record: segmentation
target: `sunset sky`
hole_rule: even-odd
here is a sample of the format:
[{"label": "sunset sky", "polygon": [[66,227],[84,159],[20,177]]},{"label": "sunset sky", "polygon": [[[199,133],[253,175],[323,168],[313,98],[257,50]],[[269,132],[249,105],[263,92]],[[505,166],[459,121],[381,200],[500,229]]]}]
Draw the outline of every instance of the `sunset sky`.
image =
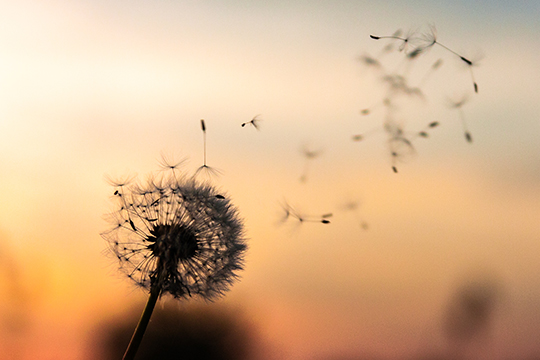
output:
[{"label": "sunset sky", "polygon": [[[337,356],[401,359],[446,349],[443,320],[453,295],[467,281],[494,284],[497,296],[487,335],[472,346],[478,359],[523,358],[540,355],[540,260],[540,22],[540,4],[536,1],[188,1],[166,0],[144,1],[0,1],[0,351],[18,359],[92,359],[89,349],[96,324],[144,302],[145,294],[119,275],[100,235],[108,226],[103,216],[112,210],[110,179],[135,174],[141,179],[158,168],[161,155],[186,161],[183,170],[192,174],[203,162],[203,137],[199,119],[205,119],[207,130],[207,162],[223,174],[210,180],[232,199],[244,219],[250,247],[242,277],[221,302],[240,307],[254,325],[264,346],[259,359],[316,359]],[[409,135],[436,121],[427,138],[415,137],[413,157],[395,164],[399,173],[394,173],[383,125],[385,118],[383,73],[359,60],[363,55],[378,59],[387,71],[407,75],[411,86],[422,85],[423,98],[413,96],[397,101],[397,119]],[[397,49],[399,42],[370,39],[369,35],[390,35],[399,29],[425,32],[429,24],[435,24],[439,42],[473,61],[472,73],[480,91],[474,93],[468,65],[438,45],[411,61]],[[331,224],[279,222],[284,201],[315,219],[332,212]],[[461,109],[474,142],[465,141],[459,111],[447,105],[464,97],[469,99]],[[240,127],[259,114],[260,131],[251,126]],[[426,76],[437,59],[443,60],[440,68]],[[309,160],[302,151],[321,151]],[[388,43],[396,46],[392,52],[383,53]],[[366,134],[363,141],[352,141],[357,134]]]}]

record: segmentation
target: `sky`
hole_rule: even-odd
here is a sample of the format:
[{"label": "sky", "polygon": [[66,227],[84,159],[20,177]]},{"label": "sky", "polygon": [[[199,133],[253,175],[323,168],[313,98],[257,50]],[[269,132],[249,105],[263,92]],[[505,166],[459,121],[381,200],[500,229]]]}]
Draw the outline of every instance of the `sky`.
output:
[{"label": "sky", "polygon": [[[460,287],[471,283],[496,289],[487,336],[466,346],[467,357],[496,359],[538,356],[540,284],[537,279],[540,248],[540,133],[539,4],[534,1],[503,2],[427,1],[98,1],[22,1],[0,1],[0,186],[0,260],[1,344],[16,359],[70,359],[91,359],[91,334],[101,319],[111,318],[144,301],[146,295],[119,275],[100,235],[108,226],[103,216],[112,210],[110,179],[137,174],[141,180],[158,169],[161,156],[185,160],[185,171],[192,174],[203,162],[203,136],[199,120],[206,120],[207,163],[223,173],[209,180],[229,195],[243,216],[250,248],[241,278],[221,302],[243,308],[264,344],[257,359],[308,359],[370,356],[383,359],[414,358],[424,353],[445,351],[444,317]],[[455,55],[436,45],[413,61],[398,49],[400,41],[370,39],[370,35],[387,36],[400,29],[426,33],[430,24],[437,26],[437,41],[474,62],[471,69]],[[414,147],[405,146],[408,155],[393,163],[384,124],[390,116]],[[388,93],[384,74],[406,76],[409,86],[421,88],[422,96]],[[286,202],[314,220],[331,213],[330,224],[280,222]],[[465,98],[462,114],[473,141],[466,142],[459,110],[448,105]],[[384,69],[367,66],[361,58],[376,58]],[[260,127],[240,126],[258,115]],[[433,121],[427,138],[415,135]],[[443,64],[431,73],[432,66],[439,58]],[[473,90],[471,73],[478,86],[478,94]],[[391,98],[392,106],[382,105],[385,97]]]}]

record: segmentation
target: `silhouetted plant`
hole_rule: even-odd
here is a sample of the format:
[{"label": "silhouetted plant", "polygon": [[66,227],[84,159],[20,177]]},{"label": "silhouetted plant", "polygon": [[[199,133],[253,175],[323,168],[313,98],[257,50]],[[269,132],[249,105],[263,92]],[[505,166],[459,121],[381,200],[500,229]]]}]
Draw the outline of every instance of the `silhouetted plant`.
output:
[{"label": "silhouetted plant", "polygon": [[140,321],[123,359],[133,359],[142,338],[156,302],[163,294],[171,294],[174,298],[183,299],[196,296],[209,300],[222,296],[237,277],[237,272],[243,268],[243,257],[247,247],[243,234],[243,224],[236,209],[224,195],[211,186],[179,173],[175,166],[169,165],[170,171],[164,172],[158,177],[151,177],[144,183],[127,183],[123,181],[115,184],[114,198],[117,208],[109,217],[113,228],[101,234],[108,243],[110,251],[119,261],[120,269],[139,286],[148,291],[150,295]]}]

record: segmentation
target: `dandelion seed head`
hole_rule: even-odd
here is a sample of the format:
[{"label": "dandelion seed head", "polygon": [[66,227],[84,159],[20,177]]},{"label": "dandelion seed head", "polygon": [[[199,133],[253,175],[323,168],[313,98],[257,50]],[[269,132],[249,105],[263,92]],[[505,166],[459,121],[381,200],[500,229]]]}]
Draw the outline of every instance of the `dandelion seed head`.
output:
[{"label": "dandelion seed head", "polygon": [[141,287],[149,291],[154,287],[159,287],[162,294],[167,293],[176,298],[184,298],[197,296],[210,300],[220,296],[225,292],[238,276],[237,272],[243,269],[243,258],[247,247],[244,235],[243,224],[236,209],[225,196],[210,185],[198,181],[193,178],[180,177],[171,171],[157,179],[151,178],[141,184],[130,184],[123,187],[118,191],[124,195],[115,197],[117,210],[110,214],[109,221],[112,227],[101,235],[108,243],[110,252],[118,259],[121,271]]}]

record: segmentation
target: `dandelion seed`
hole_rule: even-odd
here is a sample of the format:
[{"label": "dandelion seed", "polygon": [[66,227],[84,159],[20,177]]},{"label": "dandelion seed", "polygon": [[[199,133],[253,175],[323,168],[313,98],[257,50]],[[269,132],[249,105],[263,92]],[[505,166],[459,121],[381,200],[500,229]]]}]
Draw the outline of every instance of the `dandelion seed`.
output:
[{"label": "dandelion seed", "polygon": [[474,78],[474,75],[472,71],[472,66],[477,63],[461,55],[455,51],[444,45],[437,40],[437,32],[434,24],[430,24],[428,31],[423,33],[418,39],[416,48],[413,52],[421,53],[425,50],[430,48],[436,44],[455,55],[469,66],[472,81],[475,92],[478,93],[478,86]]},{"label": "dandelion seed", "polygon": [[[152,178],[143,184],[123,185],[116,189],[123,197],[115,197],[118,210],[111,214],[112,228],[100,235],[108,242],[110,251],[119,261],[121,271],[138,285],[151,293],[142,316],[123,359],[133,359],[144,333],[158,298],[168,293],[178,300],[197,296],[209,300],[223,295],[238,276],[237,272],[243,269],[243,258],[247,247],[243,232],[243,224],[234,206],[211,186],[197,181],[193,178],[179,177],[171,171],[156,180]],[[127,222],[130,226],[125,226],[121,223]]]},{"label": "dandelion seed", "polygon": [[316,150],[310,150],[307,146],[303,146],[301,149],[301,153],[305,158],[304,170],[300,178],[301,183],[302,182],[306,182],[307,180],[308,173],[309,167],[309,163],[314,159],[322,154],[322,149]]},{"label": "dandelion seed", "polygon": [[415,31],[413,30],[409,30],[405,36],[406,37],[401,37],[401,30],[397,30],[393,35],[385,36],[380,36],[370,35],[370,39],[371,38],[375,40],[386,39],[392,39],[401,41],[402,43],[399,48],[399,52],[400,51],[406,50],[410,41],[415,35]]},{"label": "dandelion seed", "polygon": [[406,162],[411,158],[416,155],[416,151],[413,145],[411,140],[407,139],[404,135],[403,130],[399,128],[398,130],[394,130],[394,134],[388,140],[388,145],[390,150],[392,166],[392,170],[397,174],[397,162]]},{"label": "dandelion seed", "polygon": [[255,129],[260,130],[260,126],[259,124],[261,120],[257,118],[261,115],[259,114],[254,117],[248,122],[242,123],[241,126],[244,127],[247,125],[252,125]]},{"label": "dandelion seed", "polygon": [[472,68],[472,67],[477,65],[477,62],[473,62],[475,63],[468,61],[470,62],[467,62],[469,69],[471,77],[471,81],[472,80],[475,93],[478,93],[478,86],[473,73]]},{"label": "dandelion seed", "polygon": [[134,231],[136,232],[137,230],[132,220],[130,219],[128,219],[131,227],[133,230]]},{"label": "dandelion seed", "polygon": [[295,219],[298,224],[309,222],[328,224],[331,222],[327,219],[333,216],[332,212],[324,214],[319,217],[309,216],[304,215],[294,208],[288,203],[285,201],[281,206],[283,215],[280,221],[282,224],[290,219]]},{"label": "dandelion seed", "polygon": [[207,178],[211,178],[215,176],[219,176],[222,172],[219,170],[215,168],[211,167],[207,165],[207,157],[206,134],[206,127],[205,122],[202,118],[201,121],[201,126],[203,133],[203,165],[198,168],[195,173],[196,176],[200,174],[205,174]]},{"label": "dandelion seed", "polygon": [[201,126],[203,133],[204,152],[204,156],[203,165],[206,165],[206,128],[205,123],[203,119],[201,119]]},{"label": "dandelion seed", "polygon": [[458,111],[462,126],[463,130],[464,136],[467,142],[472,143],[473,141],[472,136],[468,129],[465,119],[465,115],[463,110],[462,107],[468,102],[469,98],[465,95],[460,98],[460,99],[455,101],[449,100],[449,104],[450,108],[456,109]]}]

